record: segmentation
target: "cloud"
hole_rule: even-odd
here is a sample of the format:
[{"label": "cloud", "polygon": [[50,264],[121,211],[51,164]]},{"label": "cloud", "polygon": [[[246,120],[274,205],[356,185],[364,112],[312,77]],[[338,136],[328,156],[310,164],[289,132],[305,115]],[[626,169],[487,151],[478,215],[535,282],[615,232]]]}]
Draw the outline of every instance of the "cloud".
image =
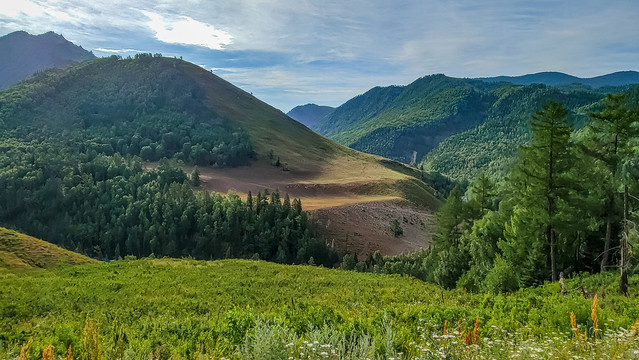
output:
[{"label": "cloud", "polygon": [[0,34],[18,30],[40,33],[52,30],[101,55],[137,53],[138,49],[177,57],[215,69],[217,73],[277,107],[287,109],[298,103],[318,102],[337,105],[377,85],[406,84],[421,76],[437,72],[459,77],[514,75],[544,71],[562,71],[578,76],[593,76],[620,70],[637,70],[639,27],[639,8],[632,0],[538,0],[533,2],[526,0],[456,0],[452,1],[420,0],[382,1],[378,0],[139,0],[6,0],[0,10]]},{"label": "cloud", "polygon": [[95,51],[109,53],[117,54],[124,53],[142,53],[146,51],[144,51],[133,49],[111,49],[101,48],[97,48],[93,50]]},{"label": "cloud", "polygon": [[204,47],[214,50],[222,50],[226,46],[232,43],[233,37],[228,32],[217,29],[213,26],[193,19],[187,16],[180,16],[173,18],[167,18],[162,15],[148,11],[141,12],[150,19],[147,24],[155,33],[156,39],[169,44],[173,44],[192,45]]}]

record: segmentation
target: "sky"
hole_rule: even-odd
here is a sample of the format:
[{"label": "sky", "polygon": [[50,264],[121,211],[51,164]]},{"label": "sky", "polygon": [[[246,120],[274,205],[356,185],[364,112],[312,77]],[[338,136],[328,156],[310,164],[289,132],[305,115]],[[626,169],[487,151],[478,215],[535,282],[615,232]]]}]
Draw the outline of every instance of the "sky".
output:
[{"label": "sky", "polygon": [[309,103],[337,106],[375,86],[404,85],[426,75],[440,73],[456,77],[512,76],[545,71],[558,71],[581,77],[590,77],[623,70],[639,70],[639,3],[635,0],[458,0],[142,0],[0,0],[0,36],[18,30],[36,34],[53,31],[99,56],[120,55],[125,57],[141,51],[179,57],[208,69],[284,112],[298,105]]}]

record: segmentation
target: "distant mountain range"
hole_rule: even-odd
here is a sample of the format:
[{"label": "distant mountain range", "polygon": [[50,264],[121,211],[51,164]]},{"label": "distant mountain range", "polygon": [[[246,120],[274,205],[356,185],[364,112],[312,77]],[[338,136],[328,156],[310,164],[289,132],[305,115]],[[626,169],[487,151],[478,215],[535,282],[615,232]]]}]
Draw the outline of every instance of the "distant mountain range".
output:
[{"label": "distant mountain range", "polygon": [[4,36],[0,37],[0,90],[29,77],[39,71],[51,68],[63,69],[71,65],[96,58],[92,53],[68,41],[64,37],[53,32],[49,32],[39,35],[32,35],[23,31],[17,31]]},{"label": "distant mountain range", "polygon": [[292,118],[310,128],[311,127],[315,126],[318,121],[322,118],[327,116],[333,112],[335,108],[328,106],[322,106],[314,104],[308,104],[304,105],[297,106],[288,112],[287,115]]},{"label": "distant mountain range", "polygon": [[476,79],[488,82],[507,82],[520,85],[543,84],[551,86],[555,86],[575,84],[581,84],[597,88],[609,86],[621,86],[639,83],[639,72],[633,71],[622,71],[590,78],[581,78],[559,72],[543,72],[518,76],[503,76],[480,78]]},{"label": "distant mountain range", "polygon": [[632,91],[639,89],[628,84],[639,83],[639,72],[620,72],[586,80],[588,84],[577,84],[581,79],[558,73],[542,73],[513,78],[513,82],[527,82],[531,84],[516,84],[503,80],[510,78],[503,77],[487,79],[461,79],[438,75],[425,76],[406,86],[375,87],[363,94],[351,99],[323,117],[314,119],[310,126],[313,130],[342,144],[361,151],[375,154],[406,163],[422,163],[426,169],[440,172],[458,180],[471,179],[483,170],[495,177],[503,176],[516,156],[518,146],[529,140],[529,118],[548,101],[553,100],[564,104],[570,110],[573,123],[578,127],[586,123],[589,112],[597,108],[606,93]]}]

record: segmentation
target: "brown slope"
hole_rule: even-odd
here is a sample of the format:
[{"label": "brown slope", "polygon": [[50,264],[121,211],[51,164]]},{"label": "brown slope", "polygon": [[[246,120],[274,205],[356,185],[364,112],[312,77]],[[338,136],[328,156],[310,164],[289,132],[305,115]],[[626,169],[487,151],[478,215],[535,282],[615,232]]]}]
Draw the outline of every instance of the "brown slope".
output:
[{"label": "brown slope", "polygon": [[[249,167],[226,169],[200,168],[203,189],[219,192],[235,191],[244,196],[250,191],[254,194],[265,189],[277,189],[294,197],[301,198],[304,208],[311,211],[318,224],[318,228],[326,240],[335,242],[339,249],[364,255],[378,249],[388,255],[415,250],[429,245],[432,229],[430,217],[442,201],[431,187],[403,172],[397,171],[398,163],[391,168],[387,167],[388,161],[381,157],[363,153],[347,148],[317,134],[288,116],[212,73],[188,62],[178,62],[178,67],[198,82],[207,95],[207,105],[223,118],[236,122],[249,132],[259,160]],[[390,219],[399,216],[401,221],[405,218],[405,236],[395,239],[387,230]],[[271,165],[277,157],[281,159],[282,168]],[[359,216],[364,211],[368,216]],[[272,160],[268,155],[272,151]]]}]

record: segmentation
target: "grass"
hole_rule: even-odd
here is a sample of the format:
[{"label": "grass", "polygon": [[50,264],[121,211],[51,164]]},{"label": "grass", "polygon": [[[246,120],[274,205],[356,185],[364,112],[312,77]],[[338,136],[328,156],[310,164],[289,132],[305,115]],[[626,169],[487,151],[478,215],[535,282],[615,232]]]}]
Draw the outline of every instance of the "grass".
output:
[{"label": "grass", "polygon": [[25,235],[12,230],[0,227],[0,267],[33,267],[48,268],[55,267],[61,264],[82,264],[93,263],[96,261],[84,256],[61,248],[48,242]]},{"label": "grass", "polygon": [[[302,178],[296,179],[296,183],[321,184],[347,184],[367,182],[374,185],[378,183],[382,184],[383,192],[368,193],[365,195],[382,196],[396,196],[403,197],[405,191],[397,186],[397,181],[411,179],[409,175],[383,163],[384,159],[378,156],[363,153],[338,144],[317,134],[279,111],[220,78],[193,64],[177,61],[176,65],[199,83],[207,94],[207,104],[222,117],[236,122],[249,132],[255,150],[259,161],[271,163],[268,154],[272,151],[275,158],[280,157],[282,163],[292,172],[303,174]],[[432,200],[428,199],[421,203],[429,207]],[[387,188],[396,187],[390,194]],[[374,199],[363,199],[368,202]],[[414,202],[418,199],[407,199]],[[421,191],[416,187],[414,191]]]},{"label": "grass", "polygon": [[[631,298],[616,295],[616,274],[585,276],[567,281],[567,288],[582,286],[590,293],[586,300],[578,291],[562,297],[558,284],[550,284],[509,295],[468,294],[462,291],[447,291],[409,277],[351,272],[307,266],[289,266],[246,260],[201,261],[168,259],[142,259],[47,269],[29,268],[0,268],[0,358],[14,359],[19,354],[21,345],[33,339],[31,358],[35,359],[52,344],[56,358],[66,356],[69,345],[80,354],[92,338],[92,352],[101,352],[104,359],[123,358],[190,359],[205,358],[281,358],[282,354],[296,358],[444,358],[455,359],[510,358],[517,352],[521,358],[531,358],[527,347],[540,348],[539,358],[552,358],[548,354],[565,354],[556,358],[587,355],[589,350],[602,356],[607,352],[619,351],[624,357],[637,348],[637,342],[631,339],[633,325],[639,316],[638,277],[631,277]],[[600,338],[594,340],[591,295],[599,294],[597,309]],[[575,339],[570,324],[571,311],[582,332],[588,333],[588,340]],[[465,344],[465,333],[474,332],[477,322],[477,343],[471,347]],[[444,336],[442,328],[447,323],[449,332]]]}]

